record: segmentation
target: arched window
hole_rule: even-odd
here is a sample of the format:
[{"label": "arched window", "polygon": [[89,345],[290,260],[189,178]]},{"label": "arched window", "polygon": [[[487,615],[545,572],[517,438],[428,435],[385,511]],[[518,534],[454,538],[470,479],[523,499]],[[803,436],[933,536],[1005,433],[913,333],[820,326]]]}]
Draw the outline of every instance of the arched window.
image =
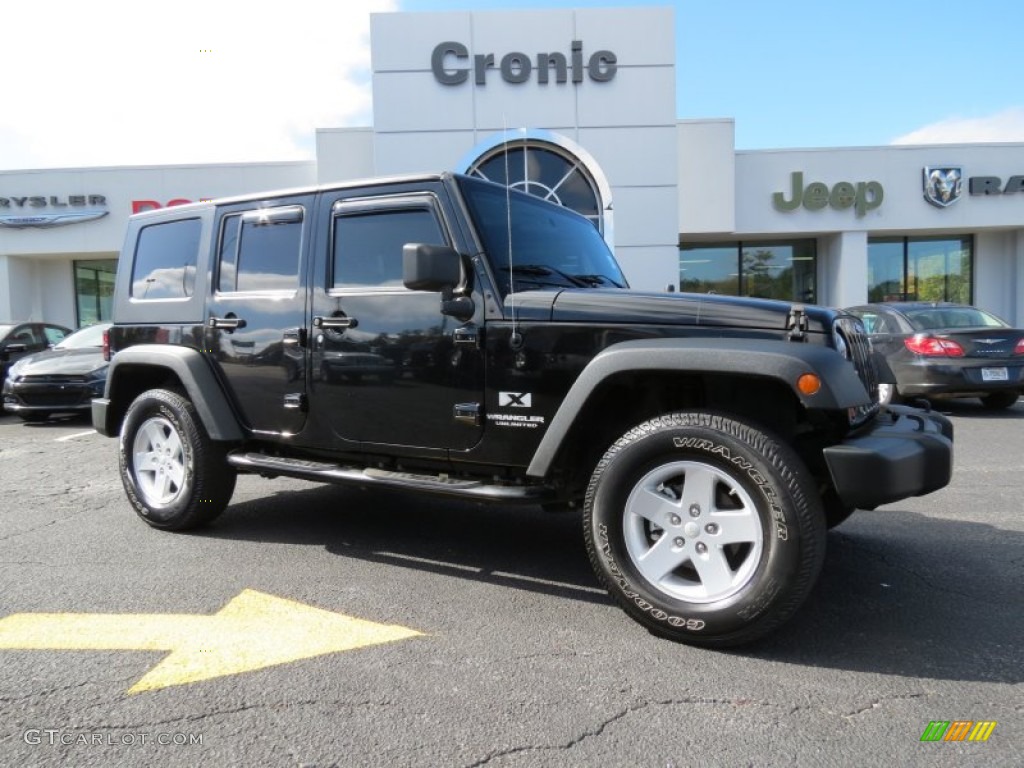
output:
[{"label": "arched window", "polygon": [[601,184],[592,174],[584,160],[568,149],[554,142],[530,137],[514,136],[506,141],[501,141],[482,153],[467,168],[466,173],[519,190],[574,210],[589,219],[608,241],[610,232],[610,222],[606,220],[606,209],[610,211],[610,202],[606,194],[602,195]]}]

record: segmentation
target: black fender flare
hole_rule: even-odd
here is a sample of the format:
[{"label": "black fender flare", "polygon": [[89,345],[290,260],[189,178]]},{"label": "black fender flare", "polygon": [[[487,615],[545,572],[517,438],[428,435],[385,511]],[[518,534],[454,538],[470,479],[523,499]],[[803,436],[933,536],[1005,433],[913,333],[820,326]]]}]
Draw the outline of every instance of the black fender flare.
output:
[{"label": "black fender flare", "polygon": [[[104,398],[93,402],[93,422],[99,432],[111,436],[119,430],[111,421],[114,415],[111,411],[110,405],[118,380],[118,369],[126,366],[165,369],[173,372],[183,385],[210,438],[219,441],[241,441],[244,436],[230,403],[208,362],[199,351],[188,347],[169,345],[134,345],[118,352],[113,357],[108,372]],[[128,404],[118,410],[122,415]]]},{"label": "black fender flare", "polygon": [[[541,478],[546,475],[577,416],[596,389],[609,377],[622,372],[650,372],[708,373],[767,378],[781,381],[808,409],[841,409],[868,404],[872,401],[853,365],[834,349],[823,345],[763,339],[702,338],[698,339],[667,338],[629,341],[610,346],[593,358],[571,387],[545,433],[526,471],[527,476]],[[796,387],[799,376],[809,373],[817,375],[821,381],[821,389],[813,395],[802,394]]]}]

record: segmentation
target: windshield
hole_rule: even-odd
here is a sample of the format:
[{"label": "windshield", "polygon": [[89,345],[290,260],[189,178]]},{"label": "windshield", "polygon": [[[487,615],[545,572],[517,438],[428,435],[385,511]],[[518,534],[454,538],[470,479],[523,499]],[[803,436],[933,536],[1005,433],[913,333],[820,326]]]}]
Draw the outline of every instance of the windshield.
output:
[{"label": "windshield", "polygon": [[111,326],[104,323],[91,326],[81,329],[73,333],[68,336],[54,347],[56,349],[70,349],[83,348],[102,347],[103,341],[103,332]]},{"label": "windshield", "polygon": [[[499,185],[467,178],[459,178],[461,189],[503,295],[508,293],[513,279],[517,290],[527,290],[543,286],[580,287],[626,287],[626,281],[604,240],[591,222],[569,210],[525,194],[507,190]],[[509,242],[511,230],[511,266]]]}]

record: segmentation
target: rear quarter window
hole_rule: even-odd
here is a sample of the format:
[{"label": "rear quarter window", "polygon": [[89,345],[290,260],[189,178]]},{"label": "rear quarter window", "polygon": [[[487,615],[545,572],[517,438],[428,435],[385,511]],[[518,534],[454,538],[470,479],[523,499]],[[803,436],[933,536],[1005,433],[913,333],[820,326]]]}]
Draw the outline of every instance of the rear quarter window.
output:
[{"label": "rear quarter window", "polygon": [[139,234],[134,257],[130,288],[131,297],[136,300],[179,299],[190,297],[194,293],[197,258],[202,229],[201,221],[197,218],[157,223],[144,227]]}]

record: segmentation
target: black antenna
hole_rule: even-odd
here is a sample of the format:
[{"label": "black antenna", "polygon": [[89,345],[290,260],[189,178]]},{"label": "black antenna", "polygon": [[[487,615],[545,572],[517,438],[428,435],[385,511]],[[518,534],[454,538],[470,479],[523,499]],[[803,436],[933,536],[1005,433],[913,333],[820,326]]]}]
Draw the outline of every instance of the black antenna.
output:
[{"label": "black antenna", "polygon": [[509,153],[510,145],[508,139],[507,119],[503,113],[503,146],[506,186],[506,208],[507,228],[509,283],[509,306],[511,311],[512,329],[509,344],[514,351],[522,347],[523,339],[517,328],[515,300],[515,280],[513,266],[512,231],[511,202],[511,183],[509,163]]}]

